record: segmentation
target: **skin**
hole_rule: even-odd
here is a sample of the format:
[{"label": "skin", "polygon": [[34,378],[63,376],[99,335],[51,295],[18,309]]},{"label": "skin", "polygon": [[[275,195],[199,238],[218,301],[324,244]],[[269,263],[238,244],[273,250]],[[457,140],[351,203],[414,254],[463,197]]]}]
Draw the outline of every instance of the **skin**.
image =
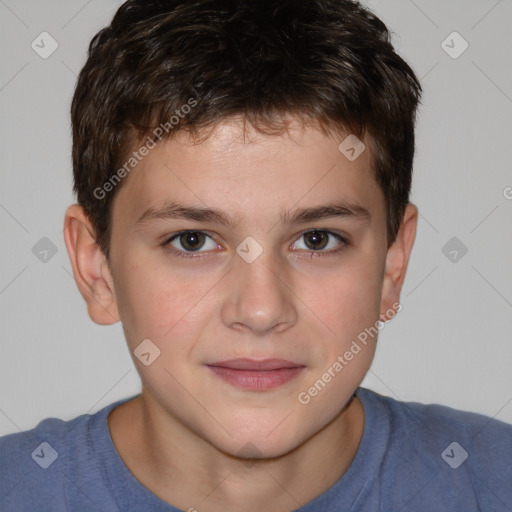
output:
[{"label": "skin", "polygon": [[[278,136],[263,135],[250,130],[244,139],[240,123],[235,119],[220,123],[209,138],[197,145],[184,131],[154,148],[125,179],[114,200],[110,264],[94,241],[92,226],[79,204],[68,207],[65,220],[65,240],[78,288],[85,299],[92,321],[104,325],[122,321],[127,343],[142,381],[142,395],[112,410],[107,421],[115,447],[132,474],[155,495],[182,510],[286,512],[300,507],[326,491],[345,473],[356,453],[364,429],[364,412],[360,400],[351,397],[370,367],[378,337],[374,337],[307,405],[299,402],[298,395],[311,387],[364,330],[396,308],[415,237],[418,213],[415,205],[408,204],[396,241],[387,246],[384,197],[373,176],[369,147],[352,163],[337,148],[344,137],[326,135],[314,126],[304,127],[291,119],[289,133]],[[267,391],[243,390],[223,381],[204,364],[241,357],[257,359],[284,358],[306,366],[300,374],[284,385]],[[240,221],[234,229],[217,223],[164,218],[136,225],[136,221],[148,208],[170,200],[223,210]],[[342,199],[367,209],[372,218],[337,217],[290,225],[280,223],[280,212],[325,204]],[[175,233],[185,229],[206,231],[212,236],[197,244],[201,258],[179,258],[161,245]],[[147,367],[132,354],[143,339],[150,339],[160,350],[160,355]],[[251,264],[240,257],[235,248],[250,235],[264,250]],[[323,245],[302,232],[313,229],[336,232],[349,238],[347,246],[330,235]],[[172,250],[186,252],[179,237],[169,244]]]}]

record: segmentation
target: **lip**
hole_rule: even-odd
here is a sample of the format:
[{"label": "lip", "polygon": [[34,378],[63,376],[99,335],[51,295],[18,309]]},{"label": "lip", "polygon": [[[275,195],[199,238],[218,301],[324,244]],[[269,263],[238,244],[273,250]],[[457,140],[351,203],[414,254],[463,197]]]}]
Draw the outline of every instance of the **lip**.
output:
[{"label": "lip", "polygon": [[259,360],[247,358],[239,358],[237,359],[222,361],[209,364],[207,365],[210,366],[228,368],[239,370],[274,370],[284,368],[290,368],[303,367],[303,365],[284,359],[271,359]]},{"label": "lip", "polygon": [[248,390],[257,390],[262,391],[276,388],[283,385],[299,375],[305,366],[288,360],[280,359],[253,360],[245,358],[218,362],[206,365],[214,374],[236,387]]}]

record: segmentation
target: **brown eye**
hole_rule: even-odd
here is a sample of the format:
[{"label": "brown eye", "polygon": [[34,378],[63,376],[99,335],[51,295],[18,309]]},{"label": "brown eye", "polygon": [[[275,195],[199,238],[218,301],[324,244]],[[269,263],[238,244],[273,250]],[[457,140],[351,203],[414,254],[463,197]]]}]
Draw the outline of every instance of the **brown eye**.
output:
[{"label": "brown eye", "polygon": [[[302,233],[301,237],[294,244],[294,249],[302,249],[302,252],[308,252],[312,256],[323,256],[334,255],[346,248],[346,246],[350,245],[346,238],[336,233],[326,230],[315,229]],[[301,244],[301,240],[305,241]]]},{"label": "brown eye", "polygon": [[183,248],[188,251],[196,251],[201,248],[205,241],[205,235],[200,232],[187,232],[179,235],[179,240]]},{"label": "brown eye", "polygon": [[316,250],[320,250],[324,249],[327,245],[330,236],[323,231],[312,231],[303,235],[307,245],[309,249]]},{"label": "brown eye", "polygon": [[[214,241],[211,236],[205,232],[199,231],[183,231],[173,235],[162,244],[166,249],[170,250],[176,254],[186,256],[194,252],[201,254],[206,251],[200,249],[204,249],[208,250],[217,248],[218,246]],[[210,245],[208,248],[208,242]]]}]

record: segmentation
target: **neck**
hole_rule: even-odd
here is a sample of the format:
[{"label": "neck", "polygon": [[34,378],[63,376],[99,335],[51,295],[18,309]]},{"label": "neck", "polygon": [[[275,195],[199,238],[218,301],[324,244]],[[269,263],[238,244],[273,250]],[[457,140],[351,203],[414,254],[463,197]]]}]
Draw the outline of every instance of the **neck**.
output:
[{"label": "neck", "polygon": [[221,451],[171,416],[148,394],[143,394],[115,409],[109,416],[109,425],[114,443],[121,457],[132,473],[145,486],[163,500],[182,510],[194,510],[251,512],[255,510],[265,510],[269,512],[285,512],[294,510],[308,503],[331,487],[347,470],[357,451],[364,428],[364,411],[359,398],[354,398],[332,420],[313,436],[290,452],[278,457],[267,459],[242,459]]}]

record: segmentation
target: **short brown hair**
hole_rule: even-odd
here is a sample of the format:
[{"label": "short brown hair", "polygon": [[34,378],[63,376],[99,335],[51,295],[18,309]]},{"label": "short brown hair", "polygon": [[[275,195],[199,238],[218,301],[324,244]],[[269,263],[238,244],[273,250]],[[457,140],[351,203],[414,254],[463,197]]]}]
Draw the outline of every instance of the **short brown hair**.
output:
[{"label": "short brown hair", "polygon": [[[79,75],[72,104],[74,192],[96,231],[96,241],[109,259],[112,200],[122,181],[108,193],[98,194],[127,157],[134,144],[167,123],[165,138],[180,130],[195,131],[238,115],[262,133],[278,134],[286,130],[286,116],[290,113],[305,122],[317,122],[323,129],[355,134],[360,137],[370,134],[375,177],[385,196],[388,245],[394,241],[409,199],[414,151],[414,123],[422,87],[410,66],[393,50],[390,33],[383,22],[354,0],[127,0],[117,11],[110,25],[99,31],[90,42],[87,61]],[[174,126],[168,123],[192,97],[195,104]]]}]

